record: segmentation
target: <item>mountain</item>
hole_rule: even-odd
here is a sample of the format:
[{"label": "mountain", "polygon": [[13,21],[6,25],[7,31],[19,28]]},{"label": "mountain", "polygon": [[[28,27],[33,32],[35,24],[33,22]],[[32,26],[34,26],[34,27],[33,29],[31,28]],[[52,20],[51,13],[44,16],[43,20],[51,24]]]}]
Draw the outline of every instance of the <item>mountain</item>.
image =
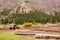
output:
[{"label": "mountain", "polygon": [[[12,8],[16,9],[18,5],[21,9],[23,5],[25,6],[23,7],[25,11],[25,9],[30,9],[31,10],[32,9],[37,10],[41,10],[47,13],[48,14],[52,13],[52,15],[54,11],[60,11],[60,0],[0,0],[0,10],[4,9],[5,8]],[[24,3],[25,3],[26,4],[24,4]]]}]

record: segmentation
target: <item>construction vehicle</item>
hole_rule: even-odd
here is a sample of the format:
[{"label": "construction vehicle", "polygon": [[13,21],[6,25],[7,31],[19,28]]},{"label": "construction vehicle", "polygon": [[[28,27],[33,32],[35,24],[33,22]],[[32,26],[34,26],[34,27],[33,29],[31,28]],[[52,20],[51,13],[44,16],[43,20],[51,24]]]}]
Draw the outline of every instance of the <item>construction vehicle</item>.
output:
[{"label": "construction vehicle", "polygon": [[23,26],[25,27],[26,26],[32,26],[33,23],[31,22],[26,22],[21,25]]}]

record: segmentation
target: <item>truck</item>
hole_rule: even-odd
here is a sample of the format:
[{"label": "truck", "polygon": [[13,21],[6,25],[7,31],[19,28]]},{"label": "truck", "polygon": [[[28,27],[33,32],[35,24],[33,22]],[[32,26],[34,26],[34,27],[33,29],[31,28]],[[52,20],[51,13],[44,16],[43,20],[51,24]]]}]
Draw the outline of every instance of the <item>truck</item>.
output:
[{"label": "truck", "polygon": [[32,26],[33,23],[31,22],[26,22],[21,25],[25,27],[28,26],[26,27]]}]

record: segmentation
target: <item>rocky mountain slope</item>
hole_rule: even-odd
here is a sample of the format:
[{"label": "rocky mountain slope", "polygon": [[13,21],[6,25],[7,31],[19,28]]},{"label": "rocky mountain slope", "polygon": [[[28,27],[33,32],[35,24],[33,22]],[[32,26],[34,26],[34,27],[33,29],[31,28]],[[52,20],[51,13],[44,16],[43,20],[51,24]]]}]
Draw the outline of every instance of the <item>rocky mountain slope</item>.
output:
[{"label": "rocky mountain slope", "polygon": [[23,10],[29,9],[29,11],[32,9],[38,10],[42,10],[48,14],[53,13],[55,11],[60,11],[60,0],[0,0],[0,10],[1,10],[5,8],[15,8],[15,10],[18,5],[19,7],[22,6],[20,7],[25,9]]}]

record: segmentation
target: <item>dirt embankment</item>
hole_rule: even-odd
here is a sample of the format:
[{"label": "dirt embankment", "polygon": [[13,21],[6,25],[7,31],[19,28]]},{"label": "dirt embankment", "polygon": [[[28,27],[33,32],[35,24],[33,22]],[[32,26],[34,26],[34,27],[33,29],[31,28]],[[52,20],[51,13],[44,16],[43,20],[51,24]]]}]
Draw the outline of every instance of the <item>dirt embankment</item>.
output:
[{"label": "dirt embankment", "polygon": [[60,32],[60,25],[56,24],[49,25],[45,24],[46,25],[36,25],[28,27],[25,27],[21,29],[26,29],[36,31],[47,31],[56,32]]},{"label": "dirt embankment", "polygon": [[56,32],[60,32],[60,27],[40,27],[36,26],[38,27],[31,27],[30,30],[34,30],[37,31],[35,30],[40,31],[49,31]]},{"label": "dirt embankment", "polygon": [[56,24],[49,24],[51,25],[45,24],[44,25],[38,24],[40,25],[35,25],[31,26],[27,27],[29,26],[26,27],[18,26],[19,25],[15,26],[13,24],[12,28],[11,26],[7,27],[8,26],[4,27],[0,27],[0,30],[8,30],[12,29],[13,31],[13,29],[26,30],[39,31],[44,31],[49,32],[47,31],[51,32],[49,31],[54,32],[60,32],[60,25]]}]

